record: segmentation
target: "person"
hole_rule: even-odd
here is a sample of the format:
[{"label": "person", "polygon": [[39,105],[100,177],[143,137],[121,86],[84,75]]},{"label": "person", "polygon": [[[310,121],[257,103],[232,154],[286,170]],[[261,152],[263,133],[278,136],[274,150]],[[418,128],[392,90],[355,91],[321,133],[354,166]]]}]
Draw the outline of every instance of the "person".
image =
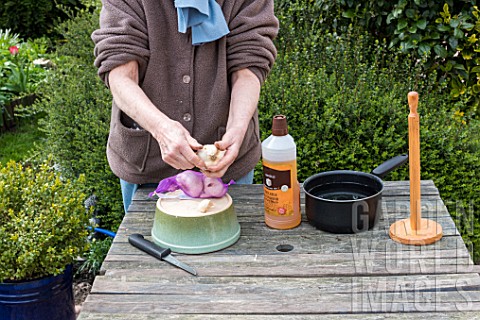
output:
[{"label": "person", "polygon": [[[221,178],[225,181],[233,180],[237,183],[253,183],[253,170],[260,158],[261,152],[257,106],[261,88],[274,63],[277,52],[273,41],[278,34],[279,23],[274,13],[274,0],[232,0],[228,1],[202,0],[102,0],[99,28],[92,33],[91,37],[95,45],[94,53],[99,75],[111,92],[113,98],[109,136],[107,146],[107,159],[114,174],[120,178],[125,211],[126,213],[135,189],[144,184],[156,184],[164,178],[177,174],[183,170],[198,168],[208,176]],[[203,145],[213,143],[221,150],[226,150],[224,157],[215,165],[209,167],[195,154]]]}]

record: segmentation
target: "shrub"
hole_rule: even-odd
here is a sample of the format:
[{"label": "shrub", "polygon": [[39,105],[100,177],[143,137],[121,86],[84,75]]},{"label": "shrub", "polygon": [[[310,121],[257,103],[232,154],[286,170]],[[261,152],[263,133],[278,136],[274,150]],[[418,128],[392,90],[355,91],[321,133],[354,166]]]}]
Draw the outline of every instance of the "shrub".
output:
[{"label": "shrub", "polygon": [[21,34],[23,37],[33,39],[45,36],[55,36],[55,26],[59,21],[63,21],[69,17],[61,7],[74,8],[80,6],[80,0],[23,0],[19,1],[5,0],[0,7],[0,29],[11,29],[13,32]]},{"label": "shrub", "polygon": [[409,1],[405,0],[389,1],[364,1],[360,2],[340,0],[342,1],[321,0],[315,2],[316,10],[327,16],[326,21],[339,21],[338,25],[345,25],[345,19],[366,30],[376,37],[387,39],[393,49],[400,48],[402,53],[411,53],[415,59],[423,59],[426,69],[430,72],[440,69],[437,80],[441,84],[444,80],[448,83],[450,98],[453,102],[461,100],[465,102],[463,107],[470,111],[477,112],[480,105],[480,58],[478,54],[480,50],[480,12],[474,0],[423,0]]},{"label": "shrub", "polygon": [[111,104],[111,94],[97,76],[97,70],[93,64],[93,43],[89,37],[98,24],[98,11],[93,15],[87,11],[80,11],[76,17],[60,25],[58,29],[65,39],[64,44],[56,50],[59,57],[56,70],[48,80],[39,90],[42,97],[35,105],[36,112],[43,112],[47,115],[39,123],[47,138],[46,149],[54,154],[55,160],[59,165],[66,176],[71,177],[76,176],[81,173],[85,174],[89,192],[95,194],[98,200],[96,208],[103,228],[116,230],[124,214],[118,178],[114,176],[110,169],[107,161],[105,149],[108,136]]},{"label": "shrub", "polygon": [[87,227],[89,215],[82,204],[86,197],[83,191],[85,180],[82,176],[75,180],[64,179],[54,168],[51,161],[46,161],[37,165],[27,166],[11,161],[4,166],[0,164],[0,253],[0,282],[7,280],[23,280],[59,274],[81,254],[87,249]]}]

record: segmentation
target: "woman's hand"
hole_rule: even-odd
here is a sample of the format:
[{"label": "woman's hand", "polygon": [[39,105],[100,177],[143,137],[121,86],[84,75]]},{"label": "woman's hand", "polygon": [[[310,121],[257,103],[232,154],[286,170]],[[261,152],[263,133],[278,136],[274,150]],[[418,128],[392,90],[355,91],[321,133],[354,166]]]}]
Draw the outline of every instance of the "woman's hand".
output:
[{"label": "woman's hand", "polygon": [[202,148],[202,145],[196,141],[182,125],[176,121],[170,120],[162,126],[162,130],[156,130],[158,133],[158,138],[156,138],[159,143],[162,156],[162,160],[176,169],[186,170],[196,167],[202,169],[206,169],[205,163],[198,157],[194,151]]},{"label": "woman's hand", "polygon": [[225,133],[221,140],[214,143],[218,150],[226,151],[221,159],[215,165],[209,166],[203,169],[201,168],[205,175],[211,177],[217,178],[221,178],[226,172],[230,166],[234,162],[237,157],[244,138],[245,130],[242,128],[232,128]]}]

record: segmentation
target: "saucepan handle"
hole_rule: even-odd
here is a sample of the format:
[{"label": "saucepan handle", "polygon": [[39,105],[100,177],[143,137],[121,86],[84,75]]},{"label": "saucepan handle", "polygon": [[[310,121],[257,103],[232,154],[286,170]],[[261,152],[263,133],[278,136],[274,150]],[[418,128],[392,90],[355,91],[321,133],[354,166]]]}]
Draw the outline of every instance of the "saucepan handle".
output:
[{"label": "saucepan handle", "polygon": [[408,154],[404,154],[392,158],[388,160],[381,164],[372,171],[373,172],[371,173],[380,178],[382,178],[390,172],[402,165],[406,163],[408,160]]}]

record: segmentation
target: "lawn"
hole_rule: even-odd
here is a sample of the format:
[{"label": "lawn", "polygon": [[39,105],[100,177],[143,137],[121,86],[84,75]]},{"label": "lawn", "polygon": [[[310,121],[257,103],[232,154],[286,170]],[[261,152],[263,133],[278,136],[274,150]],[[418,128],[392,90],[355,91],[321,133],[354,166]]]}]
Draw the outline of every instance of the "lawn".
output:
[{"label": "lawn", "polygon": [[[38,129],[37,120],[36,118],[25,118],[20,120],[16,127],[11,131],[0,133],[0,162],[5,163],[11,160],[19,161],[22,160],[28,160],[34,152],[36,146],[41,146],[45,141],[45,134]],[[36,150],[42,149],[40,148]]]}]

